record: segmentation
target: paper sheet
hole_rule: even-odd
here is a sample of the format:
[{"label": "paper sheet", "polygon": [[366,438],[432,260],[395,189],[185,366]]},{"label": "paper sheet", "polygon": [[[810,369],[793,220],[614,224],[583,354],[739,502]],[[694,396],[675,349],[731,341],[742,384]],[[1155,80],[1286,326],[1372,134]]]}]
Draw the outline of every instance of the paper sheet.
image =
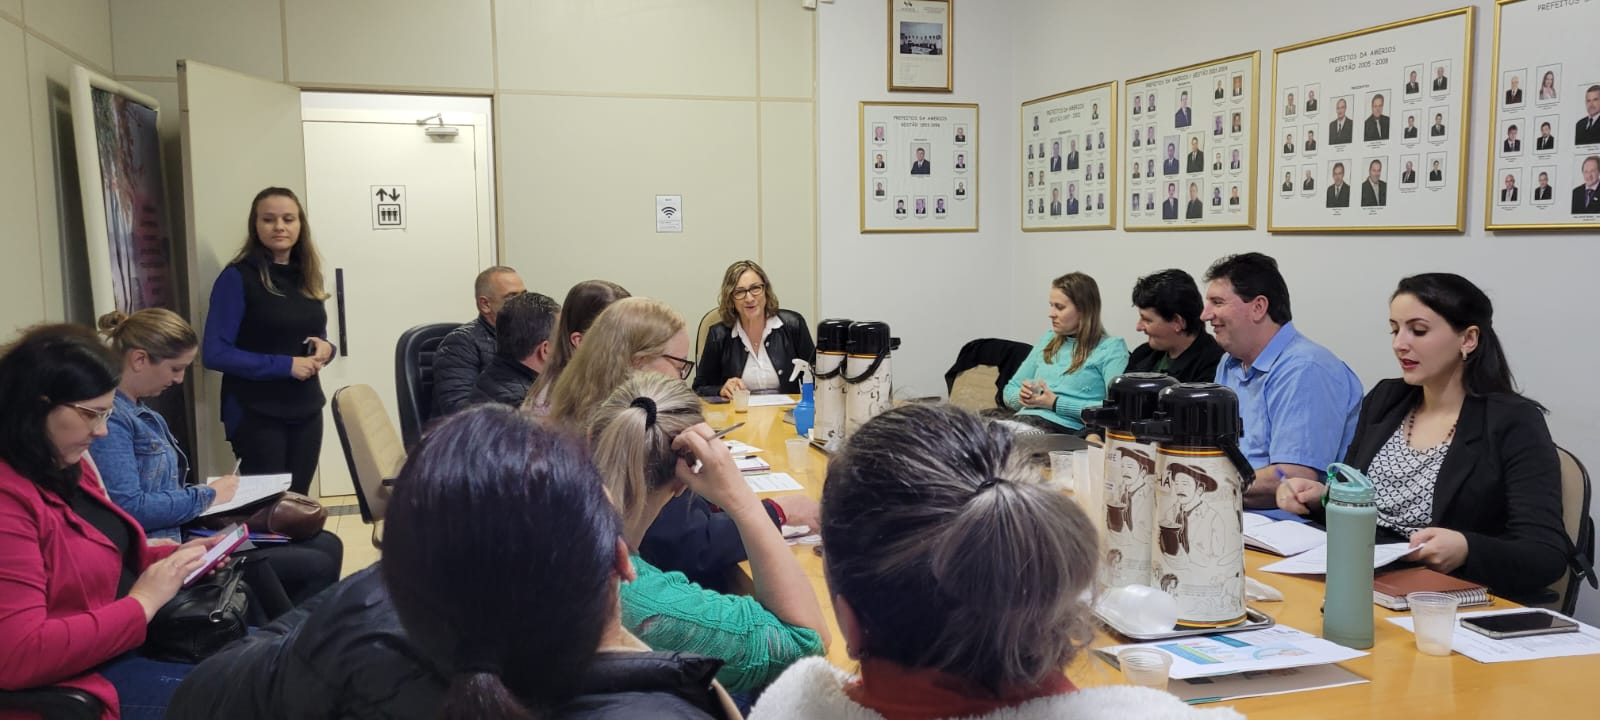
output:
[{"label": "paper sheet", "polygon": [[1284,556],[1294,556],[1326,544],[1326,533],[1309,525],[1286,521],[1275,521],[1259,516],[1246,514],[1244,518],[1244,534],[1246,545]]},{"label": "paper sheet", "polygon": [[734,440],[725,440],[725,444],[733,457],[746,457],[762,453],[765,450],[740,441]]},{"label": "paper sheet", "polygon": [[[1274,573],[1298,575],[1307,574],[1326,574],[1327,570],[1326,544],[1305,552],[1262,567],[1261,570]],[[1409,543],[1380,544],[1374,547],[1374,568],[1382,567],[1394,562],[1414,550]]]},{"label": "paper sheet", "polygon": [[752,490],[757,493],[784,492],[803,491],[803,486],[787,473],[780,473],[754,474],[745,475],[745,479]]},{"label": "paper sheet", "polygon": [[746,473],[764,473],[771,470],[771,465],[766,461],[759,457],[752,456],[748,457],[735,457],[736,465],[741,472]]},{"label": "paper sheet", "polygon": [[[1496,663],[1572,656],[1600,654],[1600,629],[1582,622],[1577,632],[1515,638],[1493,639],[1458,625],[1453,632],[1453,650],[1481,663]],[[1457,619],[1528,611],[1524,608],[1483,611],[1457,614]],[[1414,633],[1413,618],[1409,616],[1389,618],[1390,622]]]},{"label": "paper sheet", "polygon": [[[245,506],[289,489],[292,477],[290,474],[276,474],[272,475],[241,475],[238,489],[233,498],[227,502],[214,504],[199,515],[203,517],[229,511]],[[212,477],[207,480],[208,485],[220,479],[220,477]]]},{"label": "paper sheet", "polygon": [[1331,664],[1364,656],[1369,653],[1344,647],[1287,626],[1280,625],[1260,630],[1191,637],[1098,648],[1094,652],[1113,664],[1118,651],[1130,647],[1147,647],[1161,650],[1174,658],[1168,676],[1175,679],[1222,676],[1240,673]]},{"label": "paper sheet", "polygon": [[1199,704],[1323,689],[1371,682],[1366,679],[1337,665],[1329,664],[1316,666],[1241,673],[1232,675],[1171,681],[1167,691],[1189,704]]},{"label": "paper sheet", "polygon": [[771,407],[793,405],[797,404],[796,400],[786,395],[774,394],[772,395],[752,395],[749,399],[749,407]]}]

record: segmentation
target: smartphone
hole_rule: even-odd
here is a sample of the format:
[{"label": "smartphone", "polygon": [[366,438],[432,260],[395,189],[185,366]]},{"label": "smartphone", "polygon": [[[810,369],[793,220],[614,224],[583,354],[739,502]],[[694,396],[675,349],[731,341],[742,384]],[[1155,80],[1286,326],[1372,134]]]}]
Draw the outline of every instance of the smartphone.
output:
[{"label": "smartphone", "polygon": [[240,523],[234,523],[220,532],[222,539],[218,541],[207,550],[203,557],[201,566],[184,578],[183,585],[188,586],[225,561],[228,554],[244,542],[248,536],[248,531],[245,525]]},{"label": "smartphone", "polygon": [[701,400],[707,404],[714,405],[729,404],[729,399],[719,396],[702,396]]},{"label": "smartphone", "polygon": [[1531,611],[1465,618],[1459,622],[1468,629],[1494,639],[1500,639],[1538,635],[1577,632],[1580,626],[1574,621],[1552,613],[1536,610]]},{"label": "smartphone", "polygon": [[304,344],[303,348],[305,357],[314,357],[317,351],[317,347],[314,341],[308,339]]}]

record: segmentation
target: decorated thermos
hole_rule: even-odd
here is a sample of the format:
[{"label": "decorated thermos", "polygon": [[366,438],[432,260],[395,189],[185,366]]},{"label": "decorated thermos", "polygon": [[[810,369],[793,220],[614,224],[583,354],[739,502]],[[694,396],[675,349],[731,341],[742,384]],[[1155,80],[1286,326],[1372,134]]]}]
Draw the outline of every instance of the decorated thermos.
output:
[{"label": "decorated thermos", "polygon": [[1137,439],[1131,430],[1135,422],[1152,419],[1156,411],[1159,391],[1178,382],[1173,378],[1159,373],[1126,373],[1111,380],[1104,405],[1084,409],[1081,414],[1085,424],[1103,428],[1105,440],[1104,503],[1105,530],[1101,581],[1104,587],[1111,588],[1127,585],[1152,585],[1152,549],[1156,511],[1156,492],[1157,450],[1155,444]]}]

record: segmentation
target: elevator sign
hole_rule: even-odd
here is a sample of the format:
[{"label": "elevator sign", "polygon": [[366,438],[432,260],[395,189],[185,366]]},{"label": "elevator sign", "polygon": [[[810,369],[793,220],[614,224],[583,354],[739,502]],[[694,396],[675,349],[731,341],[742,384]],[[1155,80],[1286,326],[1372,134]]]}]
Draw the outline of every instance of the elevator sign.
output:
[{"label": "elevator sign", "polygon": [[406,187],[402,185],[371,185],[369,192],[372,214],[372,226],[373,230],[406,229]]}]

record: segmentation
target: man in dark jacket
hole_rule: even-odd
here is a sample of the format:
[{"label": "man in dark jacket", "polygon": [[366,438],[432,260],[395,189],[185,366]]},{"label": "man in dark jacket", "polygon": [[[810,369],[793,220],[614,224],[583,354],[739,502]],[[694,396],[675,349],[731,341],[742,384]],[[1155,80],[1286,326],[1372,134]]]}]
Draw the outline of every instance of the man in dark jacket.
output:
[{"label": "man in dark jacket", "polygon": [[549,336],[561,307],[554,299],[536,292],[526,292],[507,299],[496,317],[496,353],[490,363],[478,376],[468,403],[473,405],[485,402],[496,402],[515,407],[520,406],[529,388],[544,369],[551,354]]},{"label": "man in dark jacket", "polygon": [[501,307],[508,298],[526,291],[523,281],[514,269],[506,266],[493,266],[480,272],[475,281],[476,304],[479,314],[477,318],[453,330],[440,342],[433,360],[434,397],[432,417],[444,416],[467,405],[478,375],[489,365],[495,353],[495,319]]}]

